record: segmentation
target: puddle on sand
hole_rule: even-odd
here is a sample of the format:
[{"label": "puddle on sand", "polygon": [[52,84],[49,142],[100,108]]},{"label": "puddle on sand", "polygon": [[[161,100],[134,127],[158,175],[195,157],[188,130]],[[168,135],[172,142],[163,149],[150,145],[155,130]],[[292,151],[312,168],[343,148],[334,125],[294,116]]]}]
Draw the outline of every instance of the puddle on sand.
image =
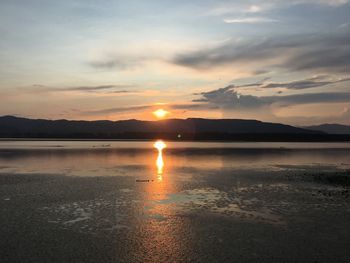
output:
[{"label": "puddle on sand", "polygon": [[129,219],[135,217],[141,221],[148,220],[160,222],[168,220],[175,216],[198,215],[216,215],[253,223],[258,222],[279,225],[286,225],[290,217],[303,211],[314,210],[324,210],[342,207],[337,198],[349,194],[349,191],[338,187],[307,185],[296,186],[284,183],[276,183],[272,184],[256,184],[231,188],[228,192],[210,187],[193,189],[165,195],[160,198],[155,192],[157,198],[145,199],[134,189],[126,188],[118,190],[119,194],[117,199],[97,199],[63,204],[51,207],[46,207],[39,209],[48,222],[57,224],[62,227],[85,232],[96,233],[100,231],[107,232],[132,229]]},{"label": "puddle on sand", "polygon": [[[187,190],[175,194],[171,194],[165,199],[154,202],[153,207],[147,209],[151,213],[157,213],[160,206],[170,206],[173,212],[178,214],[190,212],[204,212],[233,217],[243,220],[261,221],[273,224],[284,224],[280,216],[276,215],[269,209],[265,207],[250,209],[242,204],[246,202],[237,198],[230,198],[227,193],[213,188],[202,188],[200,189]],[[251,201],[247,200],[245,201],[248,203]]]},{"label": "puddle on sand", "polygon": [[75,231],[94,234],[95,233],[102,232],[107,233],[122,229],[129,229],[126,218],[126,214],[121,213],[127,210],[122,208],[127,204],[122,200],[117,200],[114,202],[102,199],[95,199],[93,200],[85,201],[62,204],[57,206],[45,207],[40,208],[39,210],[43,217],[50,223],[56,224],[60,227],[74,230]]}]

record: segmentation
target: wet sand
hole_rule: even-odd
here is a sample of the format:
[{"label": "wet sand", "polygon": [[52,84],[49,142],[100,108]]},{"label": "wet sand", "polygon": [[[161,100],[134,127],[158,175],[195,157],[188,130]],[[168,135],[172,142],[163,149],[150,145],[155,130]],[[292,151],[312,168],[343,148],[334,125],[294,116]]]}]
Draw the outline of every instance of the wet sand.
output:
[{"label": "wet sand", "polygon": [[166,149],[164,153],[164,171],[160,175],[155,166],[157,154],[153,149],[123,149],[116,147],[105,149],[98,147],[84,149],[50,148],[40,149],[0,149],[0,254],[1,262],[350,262],[350,166],[347,162],[350,158],[350,149],[288,149],[284,148],[268,149],[216,149],[190,148]]}]

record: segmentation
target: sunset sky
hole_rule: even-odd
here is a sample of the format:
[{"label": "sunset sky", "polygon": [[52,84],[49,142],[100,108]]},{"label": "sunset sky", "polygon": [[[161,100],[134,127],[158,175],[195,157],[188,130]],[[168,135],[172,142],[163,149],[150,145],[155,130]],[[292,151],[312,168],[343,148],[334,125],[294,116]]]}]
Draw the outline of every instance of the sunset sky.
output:
[{"label": "sunset sky", "polygon": [[324,123],[328,122],[350,124],[350,0],[294,0],[288,1],[268,0],[264,1],[162,0],[137,1],[95,0],[1,0],[0,5],[0,115],[13,115],[33,118],[94,120],[99,119],[119,120],[132,118],[150,120],[157,118],[151,113],[160,108],[168,112],[166,118],[186,118],[191,117],[214,118],[246,118],[300,125]]}]

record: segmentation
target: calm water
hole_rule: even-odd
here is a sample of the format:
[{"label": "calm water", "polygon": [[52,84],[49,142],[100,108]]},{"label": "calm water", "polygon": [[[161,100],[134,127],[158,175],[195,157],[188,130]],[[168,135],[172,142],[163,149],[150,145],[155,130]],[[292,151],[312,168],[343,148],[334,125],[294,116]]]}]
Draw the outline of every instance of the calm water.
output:
[{"label": "calm water", "polygon": [[161,153],[153,147],[154,142],[64,141],[1,141],[0,146],[0,186],[1,224],[0,228],[1,262],[257,262],[348,262],[350,258],[350,201],[349,197],[350,143],[222,143],[166,142],[167,146]]}]

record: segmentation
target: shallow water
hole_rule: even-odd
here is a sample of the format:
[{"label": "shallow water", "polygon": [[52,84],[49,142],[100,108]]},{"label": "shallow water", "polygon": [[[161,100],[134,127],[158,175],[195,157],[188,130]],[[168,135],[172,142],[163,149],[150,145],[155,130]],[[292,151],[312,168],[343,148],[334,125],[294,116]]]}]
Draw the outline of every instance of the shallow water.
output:
[{"label": "shallow water", "polygon": [[1,262],[223,262],[231,261],[242,262],[348,262],[350,258],[348,247],[350,243],[350,143],[224,143],[168,142],[162,154],[163,167],[159,170],[159,153],[153,146],[153,142],[93,141],[1,141],[0,146],[0,186],[1,224],[0,228],[1,244]]}]

